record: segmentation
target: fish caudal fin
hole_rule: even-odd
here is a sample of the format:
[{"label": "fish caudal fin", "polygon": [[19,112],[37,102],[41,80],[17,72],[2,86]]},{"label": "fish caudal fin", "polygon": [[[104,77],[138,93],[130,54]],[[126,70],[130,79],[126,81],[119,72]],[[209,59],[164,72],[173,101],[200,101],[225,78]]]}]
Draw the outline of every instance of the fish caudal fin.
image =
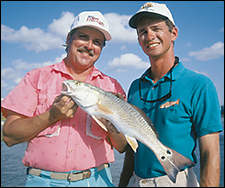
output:
[{"label": "fish caudal fin", "polygon": [[174,150],[171,149],[167,147],[167,149],[164,155],[160,154],[160,156],[158,155],[157,157],[164,169],[171,181],[174,183],[176,182],[176,177],[179,171],[183,169],[186,166],[190,166],[194,164],[191,160],[184,156]]}]

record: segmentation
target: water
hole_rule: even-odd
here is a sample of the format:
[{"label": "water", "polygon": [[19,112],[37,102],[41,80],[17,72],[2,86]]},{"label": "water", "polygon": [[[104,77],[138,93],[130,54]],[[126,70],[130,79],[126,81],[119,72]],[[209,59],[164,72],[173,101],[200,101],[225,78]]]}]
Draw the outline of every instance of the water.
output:
[{"label": "water", "polygon": [[[26,169],[23,164],[22,160],[26,146],[26,143],[22,143],[11,147],[7,147],[5,143],[1,141],[1,187],[23,187],[25,183],[26,173]],[[124,154],[120,154],[119,152],[115,151],[115,162],[111,165],[111,169],[113,181],[114,185],[118,186],[120,174],[123,166]],[[220,140],[221,148],[220,146],[221,154],[221,169],[220,186],[223,187],[224,185],[224,131],[220,136]],[[199,179],[199,162],[194,169]],[[199,152],[197,149],[197,156],[199,156]],[[224,121],[222,118],[222,120],[224,126]]]}]

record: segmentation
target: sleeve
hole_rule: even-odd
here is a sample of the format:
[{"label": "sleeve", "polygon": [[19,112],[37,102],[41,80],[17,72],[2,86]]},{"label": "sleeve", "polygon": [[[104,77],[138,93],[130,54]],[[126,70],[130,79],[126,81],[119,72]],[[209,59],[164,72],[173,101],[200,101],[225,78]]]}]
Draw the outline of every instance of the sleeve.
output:
[{"label": "sleeve", "polygon": [[35,75],[31,73],[33,72],[28,72],[23,78],[17,86],[4,98],[1,105],[1,109],[3,114],[3,116],[7,117],[7,113],[6,109],[10,110],[23,115],[26,116],[31,117],[33,114],[36,108],[38,102],[37,97],[37,89],[33,86],[35,86]]},{"label": "sleeve", "polygon": [[210,81],[209,79],[207,83],[202,85],[198,85],[198,88],[197,93],[194,94],[192,107],[193,111],[193,121],[194,127],[198,137],[200,137],[214,132],[218,132],[222,131],[221,117],[220,108],[219,102],[215,86],[214,85],[211,80]]},{"label": "sleeve", "polygon": [[115,84],[116,92],[122,95],[125,100],[127,100],[125,91],[124,90],[121,85],[120,85],[118,81],[115,80]]},{"label": "sleeve", "polygon": [[133,100],[133,97],[137,95],[137,91],[139,91],[138,85],[139,81],[139,79],[137,79],[133,81],[130,86],[128,92],[128,102],[132,104],[133,101],[136,101],[136,99]]}]

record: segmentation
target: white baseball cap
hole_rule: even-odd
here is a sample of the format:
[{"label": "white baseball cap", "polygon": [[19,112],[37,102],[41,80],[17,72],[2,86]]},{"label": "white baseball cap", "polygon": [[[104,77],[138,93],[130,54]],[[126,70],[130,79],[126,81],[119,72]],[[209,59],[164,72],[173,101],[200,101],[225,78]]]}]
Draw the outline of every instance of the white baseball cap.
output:
[{"label": "white baseball cap", "polygon": [[75,17],[74,21],[71,26],[70,31],[70,32],[75,29],[78,28],[85,26],[93,27],[94,28],[98,30],[103,33],[104,36],[106,40],[110,40],[111,38],[111,36],[109,32],[109,26],[107,21],[102,14],[98,11],[83,11],[85,12],[81,12],[78,16]]},{"label": "white baseball cap", "polygon": [[134,15],[130,18],[129,23],[130,27],[135,28],[137,27],[137,22],[141,16],[146,15],[159,15],[168,18],[175,26],[175,23],[173,19],[172,15],[170,11],[165,4],[163,4],[152,2],[147,2],[137,11],[135,15]]}]

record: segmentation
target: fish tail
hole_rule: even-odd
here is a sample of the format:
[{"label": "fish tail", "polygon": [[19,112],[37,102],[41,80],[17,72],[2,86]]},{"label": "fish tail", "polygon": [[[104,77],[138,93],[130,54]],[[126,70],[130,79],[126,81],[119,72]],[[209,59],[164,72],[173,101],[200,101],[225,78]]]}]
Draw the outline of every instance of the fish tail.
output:
[{"label": "fish tail", "polygon": [[172,182],[175,183],[176,181],[176,177],[179,171],[180,171],[185,168],[183,167],[190,166],[194,165],[194,162],[174,150],[173,150],[170,148],[166,147],[167,149],[164,155],[160,154],[160,156],[157,156],[157,157],[164,169],[166,173]]}]

